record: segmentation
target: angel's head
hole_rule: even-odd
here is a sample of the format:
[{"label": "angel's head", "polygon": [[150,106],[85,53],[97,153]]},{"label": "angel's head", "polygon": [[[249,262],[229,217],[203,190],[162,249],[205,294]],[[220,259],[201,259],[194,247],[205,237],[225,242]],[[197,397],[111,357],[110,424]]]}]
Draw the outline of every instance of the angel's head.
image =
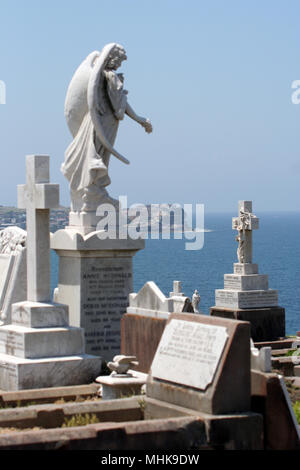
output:
[{"label": "angel's head", "polygon": [[111,50],[108,56],[108,59],[105,68],[109,70],[117,70],[121,65],[123,61],[127,59],[126,53],[123,47],[118,44],[115,44]]}]

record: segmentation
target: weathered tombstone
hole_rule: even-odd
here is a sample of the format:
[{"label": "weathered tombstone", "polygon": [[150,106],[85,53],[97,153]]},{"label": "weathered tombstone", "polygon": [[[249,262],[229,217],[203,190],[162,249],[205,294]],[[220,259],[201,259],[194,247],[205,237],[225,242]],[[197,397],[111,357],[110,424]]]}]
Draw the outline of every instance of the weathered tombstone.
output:
[{"label": "weathered tombstone", "polygon": [[151,364],[159,342],[167,321],[171,313],[194,312],[190,299],[181,292],[181,281],[173,281],[173,290],[167,298],[153,281],[149,281],[141,288],[139,292],[130,294],[129,299],[129,305],[121,321],[121,354],[134,355],[139,358],[139,363],[137,370],[147,373]]},{"label": "weathered tombstone", "polygon": [[26,160],[26,168],[27,184],[18,186],[18,206],[26,209],[27,231],[27,300],[12,305],[12,323],[0,327],[0,388],[6,390],[30,389],[55,386],[72,385],[90,382],[98,375],[101,367],[101,358],[84,354],[84,337],[82,329],[68,327],[68,306],[60,304],[54,304],[50,302],[50,241],[49,218],[50,208],[57,207],[59,199],[59,187],[49,183],[49,156],[29,155]]},{"label": "weathered tombstone", "polygon": [[113,215],[120,213],[119,201],[108,195],[107,188],[110,183],[108,172],[110,156],[113,155],[123,162],[130,163],[113,147],[119,124],[125,114],[140,124],[148,134],[153,130],[150,121],[136,114],[127,101],[127,92],[123,88],[123,77],[115,72],[127,55],[122,46],[113,43],[105,46],[101,52],[96,51],[90,54],[77,69],[68,88],[65,104],[65,115],[73,140],[66,151],[62,171],[70,183],[71,208],[68,227],[55,233],[51,242],[51,246],[59,256],[59,280],[54,299],[69,306],[71,325],[83,327],[85,332],[87,352],[101,356],[106,360],[110,360],[120,352],[120,320],[128,305],[128,297],[133,288],[133,278],[132,259],[137,251],[145,247],[144,239],[121,238],[117,232],[116,237],[100,238],[99,221],[99,208],[109,205]]},{"label": "weathered tombstone", "polygon": [[0,231],[0,325],[11,323],[11,307],[13,303],[21,301],[27,298],[27,284],[26,261],[26,231],[18,227],[9,227]]},{"label": "weathered tombstone", "polygon": [[256,351],[250,338],[250,324],[247,322],[196,314],[171,314],[168,320],[148,375],[144,409],[144,419],[162,419],[189,415],[198,418],[199,422],[204,423],[207,434],[207,448],[222,449],[226,440],[225,449],[258,449],[295,450],[300,448],[299,429],[283,379],[276,374],[267,372],[270,368],[270,349],[265,347],[263,351]]},{"label": "weathered tombstone", "polygon": [[263,275],[258,273],[258,265],[253,263],[252,258],[252,230],[257,229],[259,220],[252,212],[252,201],[239,201],[239,217],[233,219],[233,229],[239,230],[236,239],[238,242],[238,248],[237,253],[238,259],[238,263],[234,263],[234,274],[224,274],[224,289],[217,289],[215,295],[215,306],[210,308],[210,315],[249,321],[251,324],[251,336],[254,341],[265,341],[278,339],[285,336],[285,312],[284,308],[278,306],[278,294],[277,290],[269,289],[268,282],[268,275]]},{"label": "weathered tombstone", "polygon": [[187,314],[171,314],[166,325],[150,369],[147,385],[147,397],[202,412],[216,415],[249,411],[251,390],[250,381],[250,323],[236,321],[203,315],[185,313]]}]

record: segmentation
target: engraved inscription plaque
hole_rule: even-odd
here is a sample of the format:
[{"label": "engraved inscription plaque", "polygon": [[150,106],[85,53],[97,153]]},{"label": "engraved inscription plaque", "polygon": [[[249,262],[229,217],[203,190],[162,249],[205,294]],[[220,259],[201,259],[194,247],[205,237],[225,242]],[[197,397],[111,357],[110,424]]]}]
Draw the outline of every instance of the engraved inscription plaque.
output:
[{"label": "engraved inscription plaque", "polygon": [[108,258],[103,260],[89,259],[85,260],[85,269],[83,275],[83,284],[81,309],[82,315],[82,321],[81,326],[85,328],[86,353],[101,356],[106,360],[110,360],[115,355],[120,353],[120,321],[128,305],[128,296],[132,289],[132,273],[131,260],[122,259],[122,260]]},{"label": "engraved inscription plaque", "polygon": [[181,320],[173,319],[166,326],[152,364],[152,376],[158,379],[176,383],[204,390],[212,383],[228,337],[227,331],[225,327],[221,326],[210,325]]}]

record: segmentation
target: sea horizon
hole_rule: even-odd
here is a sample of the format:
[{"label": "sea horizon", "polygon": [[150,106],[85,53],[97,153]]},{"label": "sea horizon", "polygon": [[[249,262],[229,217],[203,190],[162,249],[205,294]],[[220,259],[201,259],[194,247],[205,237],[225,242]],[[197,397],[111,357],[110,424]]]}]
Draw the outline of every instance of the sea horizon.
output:
[{"label": "sea horizon", "polygon": [[[233,273],[233,263],[237,262],[237,242],[235,241],[236,231],[232,230],[232,223],[231,216],[235,215],[234,211],[230,213],[205,213],[205,229],[211,230],[204,233],[204,245],[201,250],[189,251],[185,249],[186,239],[155,240],[151,238],[145,241],[145,248],[136,254],[133,259],[133,280],[134,292],[138,292],[147,281],[154,281],[163,293],[168,296],[172,289],[173,280],[181,280],[183,292],[190,298],[196,288],[199,292],[201,297],[199,308],[201,312],[208,315],[210,307],[215,306],[214,297],[215,289],[222,289],[224,285],[224,274]],[[260,217],[260,229],[253,232],[253,262],[258,264],[259,273],[269,275],[269,288],[278,290],[279,306],[286,308],[286,335],[295,335],[300,328],[299,320],[300,292],[300,246],[297,238],[300,228],[300,217],[293,217],[299,211],[269,211],[265,213],[260,211],[255,213]],[[51,285],[52,290],[57,286],[58,276],[58,256],[52,251]],[[278,222],[280,214],[283,218]]]}]

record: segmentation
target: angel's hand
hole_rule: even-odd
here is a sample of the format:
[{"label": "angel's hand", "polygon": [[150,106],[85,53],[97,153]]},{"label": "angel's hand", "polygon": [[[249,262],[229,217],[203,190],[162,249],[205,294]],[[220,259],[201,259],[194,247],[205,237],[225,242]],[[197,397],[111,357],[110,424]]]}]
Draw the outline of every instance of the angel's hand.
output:
[{"label": "angel's hand", "polygon": [[143,128],[144,126],[144,128],[147,133],[151,133],[153,129],[152,125],[149,119],[143,118],[141,118],[139,122],[140,123]]}]

